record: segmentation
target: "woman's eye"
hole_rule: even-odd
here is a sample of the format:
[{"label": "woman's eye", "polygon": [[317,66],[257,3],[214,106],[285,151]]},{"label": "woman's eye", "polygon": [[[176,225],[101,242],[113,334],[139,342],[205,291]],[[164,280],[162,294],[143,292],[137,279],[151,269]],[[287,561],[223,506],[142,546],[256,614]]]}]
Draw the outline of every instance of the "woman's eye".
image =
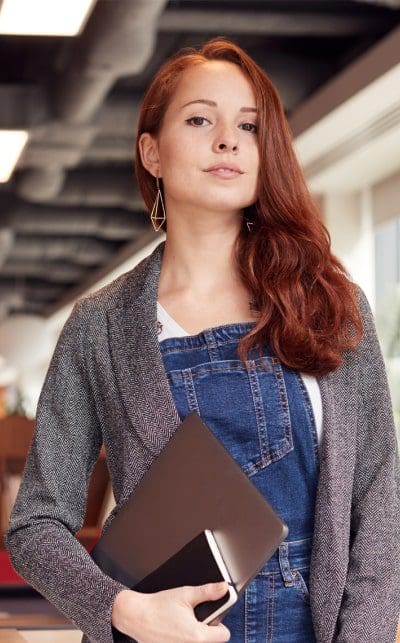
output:
[{"label": "woman's eye", "polygon": [[242,126],[245,130],[250,132],[257,133],[257,125],[253,123],[244,123]]},{"label": "woman's eye", "polygon": [[[189,124],[197,127],[201,127],[210,122],[207,118],[199,116],[194,116],[184,121]],[[256,124],[252,123],[244,123],[240,126],[246,131],[253,133],[257,133],[257,128]]]},{"label": "woman's eye", "polygon": [[196,116],[194,116],[186,120],[187,123],[197,126],[201,126],[203,125],[203,121],[207,121],[209,123],[210,121],[204,117]]}]

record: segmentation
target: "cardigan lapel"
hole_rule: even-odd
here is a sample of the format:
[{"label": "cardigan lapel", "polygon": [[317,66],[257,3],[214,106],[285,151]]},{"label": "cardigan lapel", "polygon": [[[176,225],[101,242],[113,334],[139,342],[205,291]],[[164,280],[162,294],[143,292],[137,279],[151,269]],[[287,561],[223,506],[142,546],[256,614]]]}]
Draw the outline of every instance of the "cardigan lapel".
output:
[{"label": "cardigan lapel", "polygon": [[118,303],[108,314],[110,326],[110,346],[115,371],[123,402],[133,427],[151,453],[157,456],[179,426],[180,420],[165,371],[157,334],[157,308],[158,284],[165,241],[162,241],[129,275],[127,281],[121,291]]}]

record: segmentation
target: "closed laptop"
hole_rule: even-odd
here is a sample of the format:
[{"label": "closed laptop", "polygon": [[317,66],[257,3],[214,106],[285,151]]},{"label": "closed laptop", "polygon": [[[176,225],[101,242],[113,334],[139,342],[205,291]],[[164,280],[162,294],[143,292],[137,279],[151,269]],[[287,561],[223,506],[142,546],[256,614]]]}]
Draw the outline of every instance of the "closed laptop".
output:
[{"label": "closed laptop", "polygon": [[[193,410],[183,421],[114,518],[91,552],[93,558],[105,573],[132,588],[203,530],[211,529],[239,596],[289,533],[288,527],[197,413]],[[223,613],[215,623],[223,619]]]}]

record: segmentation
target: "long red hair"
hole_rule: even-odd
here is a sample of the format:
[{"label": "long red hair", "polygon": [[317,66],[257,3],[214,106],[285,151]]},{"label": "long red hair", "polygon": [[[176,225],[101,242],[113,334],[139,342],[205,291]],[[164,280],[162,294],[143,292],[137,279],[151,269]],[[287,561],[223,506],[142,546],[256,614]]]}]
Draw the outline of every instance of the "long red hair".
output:
[{"label": "long red hair", "polygon": [[357,303],[357,289],[341,262],[331,253],[329,232],[324,225],[319,209],[310,194],[292,146],[292,137],[278,93],[268,76],[239,46],[224,38],[218,37],[210,40],[197,49],[185,48],[167,60],[157,73],[144,96],[139,117],[136,144],[135,173],[147,210],[151,211],[156,195],[156,184],[154,178],[142,165],[138,144],[141,133],[148,132],[156,136],[160,129],[164,114],[183,71],[196,64],[211,60],[226,60],[239,66],[253,87],[259,114],[258,137],[260,160],[257,202],[244,211],[246,218],[254,222],[250,232],[244,221],[235,243],[235,256],[240,277],[253,296],[254,306],[259,312],[257,323],[240,341],[237,352],[245,367],[250,348],[257,347],[261,354],[262,346],[267,342],[282,363],[294,369],[313,375],[322,375],[334,370],[342,363],[344,350],[354,350],[362,336],[362,322]]}]

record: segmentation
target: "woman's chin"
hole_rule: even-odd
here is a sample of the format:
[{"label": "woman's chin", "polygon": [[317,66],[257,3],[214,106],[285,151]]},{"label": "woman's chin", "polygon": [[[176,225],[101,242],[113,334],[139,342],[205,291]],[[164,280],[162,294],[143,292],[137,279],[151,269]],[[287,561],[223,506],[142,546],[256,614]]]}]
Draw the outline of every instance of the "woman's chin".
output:
[{"label": "woman's chin", "polygon": [[232,198],[222,198],[217,196],[213,197],[213,195],[208,195],[207,200],[198,201],[197,206],[203,207],[205,210],[223,212],[237,212],[242,211],[246,207],[254,203],[254,199]]}]

